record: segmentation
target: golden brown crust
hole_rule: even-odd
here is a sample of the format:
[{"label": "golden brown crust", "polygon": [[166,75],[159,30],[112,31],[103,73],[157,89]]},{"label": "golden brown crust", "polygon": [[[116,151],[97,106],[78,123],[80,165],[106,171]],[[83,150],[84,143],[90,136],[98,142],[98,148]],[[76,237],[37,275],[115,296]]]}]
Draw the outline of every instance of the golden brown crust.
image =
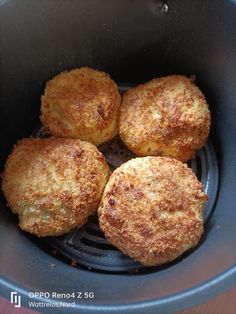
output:
[{"label": "golden brown crust", "polygon": [[120,135],[123,141],[129,149],[139,156],[153,155],[174,157],[182,161],[186,161],[194,156],[195,151],[201,148],[205,143],[209,134],[211,118],[207,103],[204,96],[199,89],[187,77],[174,75],[152,80],[129,90],[124,95],[121,107],[119,129]]},{"label": "golden brown crust", "polygon": [[184,252],[197,244],[203,232],[203,210],[207,197],[203,190],[202,184],[197,179],[191,169],[184,164],[177,160],[166,157],[144,157],[133,159],[116,169],[111,176],[105,188],[100,206],[98,210],[100,226],[108,240],[114,245],[126,254],[132,257],[141,263],[149,266],[160,265],[175,259]]},{"label": "golden brown crust", "polygon": [[44,94],[41,98],[41,121],[54,136],[77,138],[91,142],[98,145],[114,137],[118,132],[118,115],[121,99],[116,83],[112,80],[108,74],[86,67],[63,72],[55,77],[47,83]]},{"label": "golden brown crust", "polygon": [[70,231],[72,228],[79,227],[86,222],[88,216],[95,212],[99,204],[102,193],[109,176],[109,169],[105,159],[93,144],[75,139],[52,138],[44,139],[30,138],[19,141],[8,158],[5,167],[2,183],[2,189],[9,205],[13,212],[19,214],[20,226],[23,230],[33,233],[39,236],[44,236],[59,235]]}]

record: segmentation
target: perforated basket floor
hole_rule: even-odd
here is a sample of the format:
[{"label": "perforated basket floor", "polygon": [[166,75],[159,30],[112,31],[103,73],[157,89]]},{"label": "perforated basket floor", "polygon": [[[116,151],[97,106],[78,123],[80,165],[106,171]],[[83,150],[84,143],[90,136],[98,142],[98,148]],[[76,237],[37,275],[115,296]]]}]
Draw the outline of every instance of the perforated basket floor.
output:
[{"label": "perforated basket floor", "polygon": [[[136,270],[144,267],[142,265],[125,255],[109,243],[105,238],[103,233],[99,227],[98,221],[96,216],[91,216],[85,226],[77,230],[75,230],[64,236],[58,237],[51,237],[44,240],[54,249],[61,254],[75,261],[79,264],[95,270],[110,272],[123,272]],[[197,153],[196,158],[190,161],[189,165],[194,171],[200,181],[204,184],[205,190],[208,195],[209,199],[206,205],[204,214],[205,222],[207,221],[214,207],[214,202],[216,197],[217,189],[218,175],[214,150],[210,142],[204,148]],[[121,144],[120,149],[118,149],[120,141],[119,139],[115,139],[115,140],[104,145],[101,150],[105,155],[109,163],[113,169],[115,168],[132,157],[132,154]]]},{"label": "perforated basket floor", "polygon": [[[97,216],[92,216],[82,228],[75,230],[66,235],[58,237],[50,237],[43,239],[45,243],[60,255],[73,260],[74,264],[84,266],[91,270],[110,272],[130,272],[145,269],[142,265],[125,255],[109,243],[105,238],[103,233],[99,227]],[[197,152],[196,157],[188,162],[188,166],[192,168],[198,178],[203,184],[209,199],[205,207],[204,214],[205,224],[213,211],[217,194],[218,184],[218,170],[215,152],[210,139],[203,149]],[[111,169],[114,170],[123,163],[134,157],[133,153],[128,150],[118,136],[112,140],[100,146],[99,149],[104,155]],[[47,137],[41,126],[35,131],[33,135],[39,137]],[[120,89],[121,93],[128,88],[123,86]]]}]

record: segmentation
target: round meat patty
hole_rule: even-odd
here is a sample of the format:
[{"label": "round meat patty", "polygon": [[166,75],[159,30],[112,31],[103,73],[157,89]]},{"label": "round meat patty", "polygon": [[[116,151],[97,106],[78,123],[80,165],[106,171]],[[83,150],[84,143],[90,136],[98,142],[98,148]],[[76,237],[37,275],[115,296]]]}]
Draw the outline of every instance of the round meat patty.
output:
[{"label": "round meat patty", "polygon": [[166,156],[178,159],[184,162],[193,157],[196,150],[200,149],[205,143],[209,134],[211,118],[207,103],[204,96],[199,89],[187,77],[181,76],[168,76],[162,78],[154,79],[146,83],[133,88],[127,91],[124,95],[121,107],[119,130],[121,138],[127,147],[134,153],[139,156],[145,156],[149,155],[160,156]]},{"label": "round meat patty", "polygon": [[112,80],[108,74],[89,68],[85,67],[64,72],[56,76],[46,84],[44,94],[41,98],[41,121],[49,132],[53,135],[63,137],[77,138],[91,142],[98,145],[114,137],[118,132],[118,116],[121,100],[116,83]]},{"label": "round meat patty", "polygon": [[97,209],[105,186],[109,176],[109,169],[105,159],[93,144],[75,139],[52,138],[44,139],[30,138],[19,141],[8,158],[5,166],[5,170],[3,174],[2,189],[9,205],[13,212],[19,214],[19,226],[26,231],[40,236],[54,236],[63,234],[68,232],[73,228],[79,227],[85,223],[88,216],[94,213]]},{"label": "round meat patty", "polygon": [[172,261],[197,244],[203,232],[203,210],[207,197],[203,190],[203,186],[197,179],[191,169],[181,162],[177,160],[166,157],[145,157],[133,159],[122,165],[113,172],[106,186],[100,206],[98,210],[100,226],[106,237],[110,242],[124,253],[130,256],[144,265],[150,266],[159,265]]}]

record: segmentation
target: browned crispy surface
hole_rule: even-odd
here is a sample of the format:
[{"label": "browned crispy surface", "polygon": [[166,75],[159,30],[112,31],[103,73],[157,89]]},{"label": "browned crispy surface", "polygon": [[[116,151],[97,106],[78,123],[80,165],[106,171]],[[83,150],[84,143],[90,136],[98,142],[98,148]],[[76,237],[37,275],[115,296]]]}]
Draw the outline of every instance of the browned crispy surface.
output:
[{"label": "browned crispy surface", "polygon": [[108,240],[114,245],[126,254],[143,264],[150,266],[159,265],[174,260],[184,252],[197,244],[203,232],[203,208],[208,196],[203,191],[202,185],[197,179],[191,169],[186,165],[175,159],[164,157],[144,157],[132,159],[115,170],[111,176],[104,191],[103,197],[100,206],[98,210],[100,226]]},{"label": "browned crispy surface", "polygon": [[161,78],[152,80],[129,90],[125,93],[121,107],[119,130],[122,139],[129,149],[139,156],[153,155],[174,157],[182,161],[186,161],[194,156],[195,151],[201,148],[206,143],[210,128],[210,113],[204,96],[198,88],[187,77],[181,76],[168,76]]},{"label": "browned crispy surface", "polygon": [[73,228],[78,227],[85,223],[89,215],[96,211],[104,188],[109,176],[109,169],[104,157],[93,144],[75,139],[52,138],[44,139],[32,138],[20,140],[9,156],[5,166],[5,170],[3,175],[2,188],[7,201],[13,212],[19,214],[19,225],[24,230],[39,236],[59,235],[68,232]]},{"label": "browned crispy surface", "polygon": [[64,72],[56,76],[46,84],[44,95],[41,98],[41,121],[53,135],[63,137],[79,138],[83,140],[89,141],[97,145],[110,139],[118,133],[118,115],[121,99],[116,83],[106,73],[89,68],[85,68],[76,69]]}]

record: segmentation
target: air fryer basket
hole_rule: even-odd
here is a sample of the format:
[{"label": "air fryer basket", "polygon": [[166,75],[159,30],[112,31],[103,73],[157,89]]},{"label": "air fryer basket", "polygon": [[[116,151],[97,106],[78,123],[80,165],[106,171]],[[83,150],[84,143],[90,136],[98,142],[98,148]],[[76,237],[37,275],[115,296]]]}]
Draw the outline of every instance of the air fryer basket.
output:
[{"label": "air fryer basket", "polygon": [[[236,182],[235,178],[236,166],[236,36],[236,1],[206,0],[170,0],[165,2],[156,0],[125,0],[57,1],[5,0],[0,2],[0,37],[1,41],[0,60],[0,170],[2,170],[6,158],[17,139],[28,136],[44,136],[39,121],[40,98],[46,81],[62,70],[83,66],[90,66],[109,72],[123,92],[127,87],[146,81],[154,77],[172,74],[196,75],[196,81],[206,96],[212,113],[212,128],[208,143],[189,164],[204,184],[209,197],[205,210],[205,234],[197,247],[174,262],[162,267],[146,268],[122,254],[106,241],[98,226],[96,217],[92,217],[84,227],[61,237],[38,239],[19,230],[16,217],[12,215],[3,196],[0,196],[0,294],[9,299],[11,290],[22,294],[22,304],[28,307],[28,291],[40,291],[68,293],[80,291],[94,292],[94,299],[77,299],[75,308],[57,308],[57,313],[119,313],[170,313],[201,303],[234,285],[236,281],[236,230],[235,226]],[[117,138],[100,147],[113,169],[133,156]],[[40,311],[51,313],[52,309],[41,307]]]}]

